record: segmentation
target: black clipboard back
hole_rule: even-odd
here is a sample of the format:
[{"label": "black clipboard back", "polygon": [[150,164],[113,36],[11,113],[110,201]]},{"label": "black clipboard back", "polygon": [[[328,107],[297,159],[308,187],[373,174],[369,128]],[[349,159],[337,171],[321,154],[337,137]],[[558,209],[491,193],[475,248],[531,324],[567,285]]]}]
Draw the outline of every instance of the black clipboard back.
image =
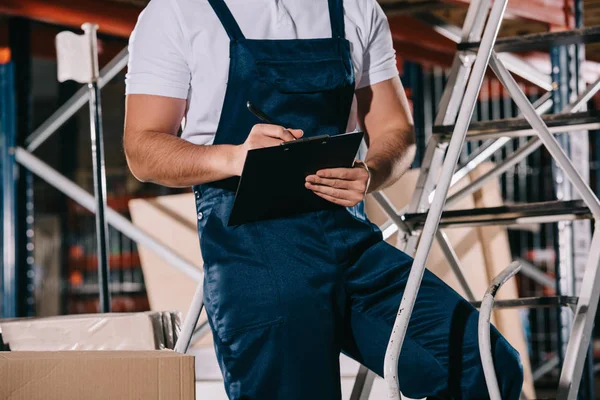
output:
[{"label": "black clipboard back", "polygon": [[301,139],[277,146],[252,150],[248,152],[236,194],[228,225],[232,226],[250,222],[292,216],[298,214],[340,207],[318,196],[304,186],[307,175],[315,174],[318,170],[330,168],[349,168],[353,166],[363,137],[363,132],[353,132],[331,136],[324,136]]}]

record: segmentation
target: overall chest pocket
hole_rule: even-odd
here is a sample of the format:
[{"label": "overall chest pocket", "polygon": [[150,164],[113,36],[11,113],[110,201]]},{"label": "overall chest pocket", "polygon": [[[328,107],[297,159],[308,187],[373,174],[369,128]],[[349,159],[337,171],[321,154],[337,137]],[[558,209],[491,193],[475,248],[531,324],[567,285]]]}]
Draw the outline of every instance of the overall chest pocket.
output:
[{"label": "overall chest pocket", "polygon": [[274,88],[281,93],[288,94],[296,94],[321,92],[333,90],[351,84],[351,79],[341,59],[337,58],[330,59],[310,60],[274,61],[258,61],[256,65],[260,80],[264,83]]}]

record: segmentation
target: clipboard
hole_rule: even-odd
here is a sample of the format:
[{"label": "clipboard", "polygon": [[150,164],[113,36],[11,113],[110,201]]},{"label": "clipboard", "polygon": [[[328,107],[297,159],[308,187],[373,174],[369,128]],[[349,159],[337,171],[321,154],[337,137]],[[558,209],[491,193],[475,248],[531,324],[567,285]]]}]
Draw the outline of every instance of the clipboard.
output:
[{"label": "clipboard", "polygon": [[240,225],[245,223],[292,216],[299,214],[341,207],[318,196],[305,187],[305,179],[319,170],[329,168],[348,168],[352,167],[364,135],[362,131],[331,136],[325,135],[286,142],[279,146],[250,150],[247,155],[236,193],[231,213],[228,222],[228,226]]}]

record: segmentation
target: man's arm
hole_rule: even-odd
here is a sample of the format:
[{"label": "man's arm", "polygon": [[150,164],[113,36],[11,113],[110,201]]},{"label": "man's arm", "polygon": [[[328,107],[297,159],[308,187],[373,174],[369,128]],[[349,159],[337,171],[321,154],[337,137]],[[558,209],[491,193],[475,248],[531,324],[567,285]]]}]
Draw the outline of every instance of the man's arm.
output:
[{"label": "man's arm", "polygon": [[223,179],[236,174],[235,146],[197,146],[177,137],[178,130],[185,112],[186,100],[153,95],[128,95],[126,101],[126,113],[124,135],[124,148],[129,167],[136,178],[145,182],[152,182],[171,187],[186,187],[214,180]]},{"label": "man's arm", "polygon": [[287,130],[279,126],[258,124],[254,127],[245,143],[239,146],[227,145],[217,145],[205,146],[195,145],[177,137],[178,130],[185,112],[186,100],[160,96],[134,94],[127,96],[124,136],[124,148],[128,164],[135,177],[142,181],[155,183],[172,187],[188,187],[193,185],[215,181],[241,174],[247,151],[251,149],[276,145],[303,136],[300,130]]},{"label": "man's arm", "polygon": [[416,151],[413,121],[410,113],[408,101],[399,78],[397,77],[356,91],[359,122],[362,128],[366,132],[368,148],[366,163],[372,174],[369,192],[380,190],[393,184],[409,169],[414,159]]},{"label": "man's arm", "polygon": [[360,166],[348,169],[341,168],[318,171],[316,175],[307,176],[306,187],[327,200],[345,206],[352,206],[363,200],[366,193],[382,189],[396,182],[406,171],[410,166],[414,158],[416,150],[413,124],[407,99],[398,76],[393,78],[356,91],[359,123],[366,135],[368,150],[366,162],[371,174],[371,179],[368,189],[367,184],[370,175]]}]

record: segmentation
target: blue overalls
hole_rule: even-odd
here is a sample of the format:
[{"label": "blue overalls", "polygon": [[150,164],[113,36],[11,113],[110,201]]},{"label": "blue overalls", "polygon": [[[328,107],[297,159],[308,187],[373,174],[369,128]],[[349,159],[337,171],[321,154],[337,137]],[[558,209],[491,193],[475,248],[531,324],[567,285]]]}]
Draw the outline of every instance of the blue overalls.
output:
[{"label": "blue overalls", "polygon": [[[345,353],[381,376],[386,347],[412,262],[410,257],[384,242],[380,231],[365,218],[362,205],[349,209],[343,208],[229,227],[227,223],[238,179],[233,178],[195,187],[201,250],[205,264],[204,299],[227,392],[231,399],[283,400],[340,399],[339,353]],[[287,127],[303,129],[306,136],[345,132],[355,88],[354,72],[349,43],[345,38],[343,10],[343,0],[328,0],[332,32],[332,38],[305,40],[247,40],[223,0],[208,0],[230,37],[230,68],[225,99],[214,144],[242,144],[258,120],[245,108],[248,100]],[[477,311],[437,277],[426,271],[399,361],[401,387],[405,395],[414,398],[486,399],[487,393],[477,347]],[[518,400],[523,378],[518,354],[493,328],[492,339],[496,367],[504,400]]]}]

